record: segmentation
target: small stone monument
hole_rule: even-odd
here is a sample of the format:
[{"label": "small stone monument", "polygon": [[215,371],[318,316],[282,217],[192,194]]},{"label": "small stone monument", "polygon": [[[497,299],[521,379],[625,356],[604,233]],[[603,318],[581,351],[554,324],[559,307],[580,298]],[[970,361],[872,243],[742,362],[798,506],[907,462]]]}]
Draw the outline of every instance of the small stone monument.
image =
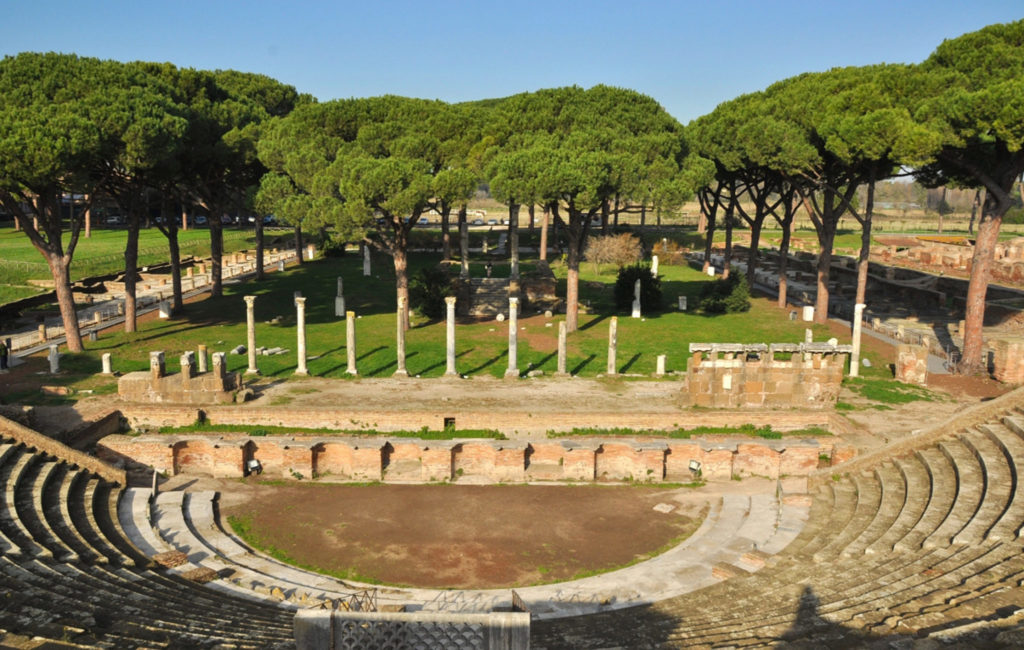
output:
[{"label": "small stone monument", "polygon": [[687,306],[688,296],[678,296],[678,309],[681,311],[687,311]]},{"label": "small stone monument", "polygon": [[899,344],[897,348],[896,379],[901,382],[920,385],[927,385],[927,366],[928,350],[924,346],[909,344]]},{"label": "small stone monument", "polygon": [[171,316],[171,304],[167,301],[163,301],[159,303],[159,318],[164,319],[169,319]]},{"label": "small stone monument", "polygon": [[636,279],[634,286],[634,298],[632,306],[632,311],[631,318],[641,318],[641,302],[640,298],[641,288],[641,283],[640,279]]},{"label": "small stone monument", "polygon": [[101,358],[102,360],[102,374],[107,375],[112,375],[111,353],[103,353]]},{"label": "small stone monument", "polygon": [[282,259],[277,262],[277,271],[282,272],[285,270],[285,263]]},{"label": "small stone monument", "polygon": [[807,305],[802,308],[802,320],[805,322],[812,322],[814,319],[815,307]]},{"label": "small stone monument", "polygon": [[509,301],[508,359],[508,366],[505,373],[505,377],[510,378],[518,378],[519,374],[517,358],[517,348],[518,322],[517,318],[519,298],[510,296]]},{"label": "small stone monument", "polygon": [[371,263],[369,246],[364,244],[363,249],[363,276],[368,278],[371,274]]},{"label": "small stone monument", "polygon": [[335,317],[344,317],[346,314],[346,307],[343,289],[343,278],[339,276],[337,279],[337,291],[335,301]]},{"label": "small stone monument", "polygon": [[709,265],[706,271],[707,275],[710,277],[715,277],[715,269],[713,265]]},{"label": "small stone monument", "polygon": [[663,355],[657,355],[656,360],[656,376],[664,376],[666,373],[666,355],[662,354]]},{"label": "small stone monument", "polygon": [[258,374],[259,372],[256,361],[255,326],[254,307],[255,295],[248,295],[243,298],[246,304],[248,366],[245,374]]},{"label": "small stone monument", "polygon": [[809,329],[805,329],[805,337],[804,342],[807,343],[812,343],[813,341],[813,330],[808,328]]},{"label": "small stone monument", "polygon": [[658,277],[659,267],[659,257],[656,255],[652,255],[651,275],[656,278]]},{"label": "small stone monument", "polygon": [[49,370],[50,374],[57,374],[60,370],[60,366],[59,361],[60,357],[59,352],[59,346],[55,345],[50,345],[48,357],[49,365]]},{"label": "small stone monument", "polygon": [[560,321],[558,327],[557,373],[555,374],[563,376],[567,374],[567,327],[565,321]]},{"label": "small stone monument", "polygon": [[305,298],[298,296],[294,298],[294,301],[297,313],[297,367],[295,371],[295,375],[308,375],[308,371],[306,363],[306,345],[305,322]]},{"label": "small stone monument", "polygon": [[347,374],[354,375],[358,374],[356,363],[356,343],[355,320],[355,313],[352,311],[346,311],[346,338]]},{"label": "small stone monument", "polygon": [[[617,349],[617,317],[612,315],[609,325],[607,362],[606,371],[609,376],[613,376],[617,374],[617,365],[616,361]],[[638,279],[637,284],[640,284]]]},{"label": "small stone monument", "polygon": [[197,369],[199,373],[206,373],[208,370],[208,357],[207,346],[204,344],[199,344],[197,351]]}]

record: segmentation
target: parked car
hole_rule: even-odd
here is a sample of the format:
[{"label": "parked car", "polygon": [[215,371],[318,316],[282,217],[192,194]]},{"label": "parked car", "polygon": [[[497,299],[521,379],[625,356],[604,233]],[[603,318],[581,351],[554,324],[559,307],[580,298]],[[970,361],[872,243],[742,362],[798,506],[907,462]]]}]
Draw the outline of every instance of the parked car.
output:
[{"label": "parked car", "polygon": [[491,219],[487,220],[487,225],[498,225],[498,221],[495,219]]},{"label": "parked car", "polygon": [[417,221],[418,225],[429,225],[429,219],[426,217],[422,217]]},{"label": "parked car", "polygon": [[482,219],[476,218],[478,219],[474,219],[471,223],[471,225],[484,225],[484,221]]},{"label": "parked car", "polygon": [[193,219],[193,224],[196,226],[208,226],[208,220],[206,216],[202,215],[196,215]]},{"label": "parked car", "polygon": [[123,225],[126,223],[126,218],[122,215],[107,215],[103,220],[103,224],[112,226]]}]

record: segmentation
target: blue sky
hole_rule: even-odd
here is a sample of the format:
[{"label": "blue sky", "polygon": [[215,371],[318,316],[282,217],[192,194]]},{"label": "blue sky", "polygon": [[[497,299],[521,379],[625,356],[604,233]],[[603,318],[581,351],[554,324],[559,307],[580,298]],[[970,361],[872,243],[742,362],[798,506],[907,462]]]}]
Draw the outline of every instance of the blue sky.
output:
[{"label": "blue sky", "polygon": [[26,51],[59,51],[110,59],[168,61],[180,66],[210,69],[229,68],[269,75],[323,100],[389,93],[454,101],[496,97],[547,87],[603,83],[635,89],[651,96],[684,123],[712,110],[719,103],[799,73],[838,66],[921,61],[942,41],[993,23],[1014,21],[1024,17],[1022,0],[939,0],[691,1],[597,0],[488,2],[367,0],[243,2],[176,0],[164,1],[0,0],[4,26],[0,55]]}]

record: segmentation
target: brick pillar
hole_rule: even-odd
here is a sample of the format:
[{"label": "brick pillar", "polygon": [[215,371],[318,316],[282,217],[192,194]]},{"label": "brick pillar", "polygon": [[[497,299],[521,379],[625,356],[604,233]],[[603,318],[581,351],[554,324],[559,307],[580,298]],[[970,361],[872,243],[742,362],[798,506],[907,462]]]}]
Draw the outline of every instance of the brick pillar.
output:
[{"label": "brick pillar", "polygon": [[226,356],[224,352],[216,352],[212,354],[212,373],[215,377],[216,389],[220,391],[224,391],[224,385],[226,378],[226,371],[227,365],[226,360]]},{"label": "brick pillar", "polygon": [[248,366],[245,374],[260,374],[256,362],[256,347],[255,330],[254,303],[256,296],[247,294],[244,298],[246,305],[247,328]]},{"label": "brick pillar", "polygon": [[165,359],[163,351],[152,351],[150,354],[150,367],[151,385],[154,390],[159,390],[160,386],[160,379],[165,376]]},{"label": "brick pillar", "polygon": [[445,374],[449,376],[457,376],[456,364],[455,327],[455,309],[457,297],[452,296],[445,297],[446,307],[446,370]]},{"label": "brick pillar", "polygon": [[189,390],[191,381],[195,373],[195,356],[192,351],[188,351],[180,356],[181,380],[182,388],[185,392]]},{"label": "brick pillar", "polygon": [[519,298],[510,296],[509,301],[508,360],[508,367],[505,373],[506,377],[518,378],[519,374],[517,358],[518,313],[518,304]]}]

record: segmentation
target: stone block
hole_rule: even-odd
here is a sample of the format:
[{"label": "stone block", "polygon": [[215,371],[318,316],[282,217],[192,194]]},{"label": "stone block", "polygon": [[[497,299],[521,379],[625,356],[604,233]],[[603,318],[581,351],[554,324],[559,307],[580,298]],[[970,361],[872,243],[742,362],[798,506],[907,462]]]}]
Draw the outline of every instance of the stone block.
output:
[{"label": "stone block", "polygon": [[754,443],[739,443],[733,461],[733,473],[740,476],[760,476],[774,479],[779,477],[780,457],[779,452],[762,444]]},{"label": "stone block", "polygon": [[994,350],[993,359],[993,377],[1002,382],[1012,384],[1024,384],[1024,337],[1003,337],[992,342]]},{"label": "stone block", "polygon": [[910,344],[899,344],[897,350],[896,373],[896,379],[901,382],[919,385],[927,385],[927,363],[928,351],[926,346]]}]

